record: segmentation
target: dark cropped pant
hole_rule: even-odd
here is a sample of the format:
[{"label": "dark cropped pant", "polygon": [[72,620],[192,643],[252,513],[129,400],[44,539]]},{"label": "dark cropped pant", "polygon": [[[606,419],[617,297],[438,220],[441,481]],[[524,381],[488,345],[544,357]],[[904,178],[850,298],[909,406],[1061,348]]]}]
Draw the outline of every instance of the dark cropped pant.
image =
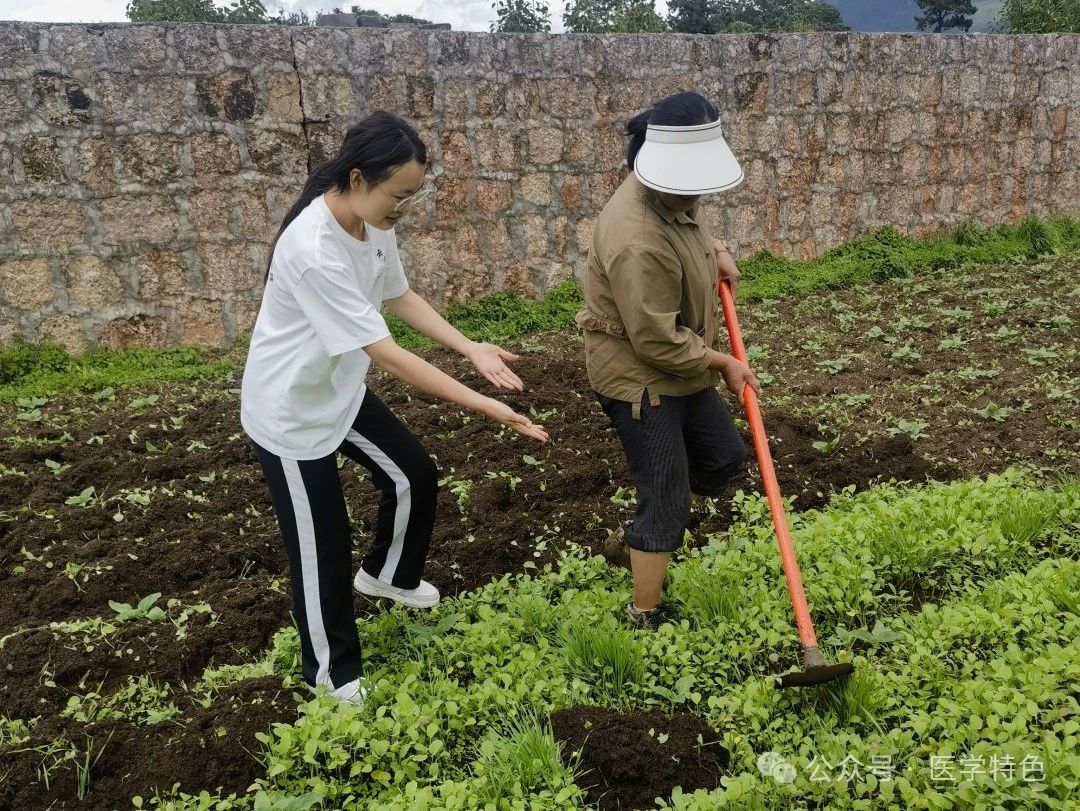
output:
[{"label": "dark cropped pant", "polygon": [[631,403],[599,395],[600,404],[619,434],[637,491],[637,506],[635,517],[623,536],[628,547],[647,552],[672,552],[681,547],[690,510],[691,494],[714,497],[720,494],[725,484],[745,463],[746,447],[734,424],[731,413],[716,389],[710,388],[688,396],[661,396],[659,406],[651,405],[647,394],[642,398],[640,419],[633,419]]}]

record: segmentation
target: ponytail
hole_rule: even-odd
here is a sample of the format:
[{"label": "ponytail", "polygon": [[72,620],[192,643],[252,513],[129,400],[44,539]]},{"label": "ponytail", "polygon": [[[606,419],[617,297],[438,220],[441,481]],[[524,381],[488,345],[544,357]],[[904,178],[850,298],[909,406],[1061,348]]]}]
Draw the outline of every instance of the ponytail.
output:
[{"label": "ponytail", "polygon": [[627,166],[632,172],[637,155],[645,141],[649,119],[652,113],[652,108],[637,115],[627,123],[625,134],[631,138],[627,153]]}]

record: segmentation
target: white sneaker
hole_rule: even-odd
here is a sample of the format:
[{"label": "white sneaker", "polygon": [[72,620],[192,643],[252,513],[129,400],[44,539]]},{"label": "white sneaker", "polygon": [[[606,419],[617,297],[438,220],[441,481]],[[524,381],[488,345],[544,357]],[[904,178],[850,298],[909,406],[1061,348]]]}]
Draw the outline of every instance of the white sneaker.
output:
[{"label": "white sneaker", "polygon": [[[329,689],[329,685],[325,685],[327,688],[327,695],[336,699],[344,703],[349,703],[361,706],[366,702],[367,690],[360,684],[359,680],[353,680],[338,688],[334,689]],[[305,683],[310,692],[315,693],[317,688]]]},{"label": "white sneaker", "polygon": [[369,575],[361,567],[354,580],[354,587],[356,591],[370,597],[385,597],[406,606],[416,608],[431,608],[438,604],[440,597],[438,589],[430,583],[422,580],[416,589],[404,589],[395,587]]}]

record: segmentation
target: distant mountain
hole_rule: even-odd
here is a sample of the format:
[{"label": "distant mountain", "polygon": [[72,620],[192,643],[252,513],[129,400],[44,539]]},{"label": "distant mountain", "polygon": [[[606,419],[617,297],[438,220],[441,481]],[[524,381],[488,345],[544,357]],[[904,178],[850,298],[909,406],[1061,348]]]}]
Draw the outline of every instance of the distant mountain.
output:
[{"label": "distant mountain", "polygon": [[[856,31],[893,32],[916,32],[915,18],[919,12],[916,0],[828,0],[839,9],[845,23]],[[977,10],[970,32],[985,32],[992,31],[998,15],[1002,0],[973,0]]]}]

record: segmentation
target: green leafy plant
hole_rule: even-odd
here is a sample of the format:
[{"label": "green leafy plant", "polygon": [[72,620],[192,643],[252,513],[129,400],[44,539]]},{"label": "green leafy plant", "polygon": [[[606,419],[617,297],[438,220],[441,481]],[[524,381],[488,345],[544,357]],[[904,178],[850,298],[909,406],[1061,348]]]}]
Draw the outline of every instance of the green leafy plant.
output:
[{"label": "green leafy plant", "polygon": [[893,350],[890,355],[892,359],[901,361],[903,363],[912,363],[921,358],[921,355],[910,342]]},{"label": "green leafy plant", "polygon": [[896,425],[888,428],[887,433],[892,436],[904,434],[914,441],[927,437],[926,430],[929,426],[927,422],[919,420],[912,420],[912,421],[901,419]]},{"label": "green leafy plant", "polygon": [[1055,347],[1040,347],[1035,349],[1021,349],[1024,355],[1028,364],[1036,366],[1044,366],[1060,359],[1061,354]]},{"label": "green leafy plant", "polygon": [[69,497],[65,500],[65,504],[69,506],[78,506],[84,508],[92,507],[97,505],[98,501],[96,493],[96,488],[93,486],[85,488],[79,495]]},{"label": "green leafy plant", "polygon": [[998,369],[985,369],[967,366],[956,370],[956,376],[963,380],[970,381],[981,379],[989,379],[998,376]]},{"label": "green leafy plant", "polygon": [[161,621],[167,619],[164,609],[154,604],[162,597],[161,593],[153,593],[141,599],[134,607],[130,604],[109,600],[109,606],[117,615],[117,621],[126,621],[144,619],[155,621]]},{"label": "green leafy plant", "polygon": [[836,375],[850,367],[853,357],[846,355],[837,358],[818,361],[815,365],[819,368],[826,370],[831,375]]},{"label": "green leafy plant", "polygon": [[734,621],[739,617],[745,598],[738,584],[737,578],[728,572],[704,567],[696,560],[680,568],[672,587],[675,600],[685,608],[686,613],[699,628],[710,627],[721,621]]},{"label": "green leafy plant", "polygon": [[841,438],[838,433],[833,439],[825,441],[823,440],[816,440],[811,443],[813,448],[824,455],[831,455],[837,448]]},{"label": "green leafy plant", "polygon": [[1002,325],[998,330],[990,334],[989,338],[1002,343],[1014,343],[1018,342],[1020,336],[1019,332]]},{"label": "green leafy plant", "polygon": [[56,476],[58,476],[67,470],[71,468],[71,464],[63,464],[50,459],[46,459],[44,465]]},{"label": "green leafy plant", "polygon": [[982,409],[975,412],[986,419],[996,422],[1004,422],[1012,413],[1014,409],[1007,406],[999,406],[992,402]]},{"label": "green leafy plant", "polygon": [[948,350],[956,350],[962,348],[969,342],[958,335],[951,335],[939,341],[938,346],[939,349]]}]

